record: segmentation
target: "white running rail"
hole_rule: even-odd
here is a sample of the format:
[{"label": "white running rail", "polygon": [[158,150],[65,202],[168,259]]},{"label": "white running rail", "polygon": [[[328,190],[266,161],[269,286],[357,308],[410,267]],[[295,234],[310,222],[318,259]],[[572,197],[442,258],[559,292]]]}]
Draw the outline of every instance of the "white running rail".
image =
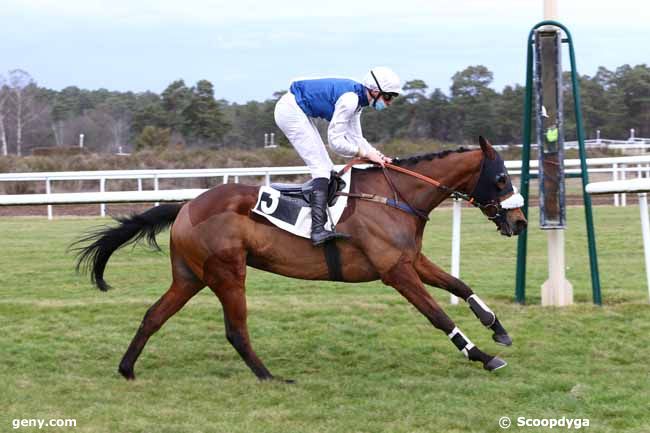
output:
[{"label": "white running rail", "polygon": [[648,209],[647,194],[650,190],[650,178],[640,178],[636,179],[603,182],[598,182],[587,184],[586,191],[591,194],[633,193],[637,193],[638,195],[640,214],[643,242],[647,284],[650,300],[650,221],[648,213]]}]

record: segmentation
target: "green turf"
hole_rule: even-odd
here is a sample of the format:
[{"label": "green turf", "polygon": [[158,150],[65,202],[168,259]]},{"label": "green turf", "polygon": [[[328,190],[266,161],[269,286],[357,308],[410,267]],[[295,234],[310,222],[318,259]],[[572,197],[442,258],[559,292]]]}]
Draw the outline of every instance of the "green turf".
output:
[{"label": "green turf", "polygon": [[[436,330],[392,289],[379,283],[349,284],[298,281],[250,270],[248,278],[249,324],[254,347],[274,375],[297,380],[297,384],[259,383],[225,340],[220,305],[210,291],[201,292],[151,339],[136,366],[137,381],[125,382],[115,370],[146,309],[166,290],[169,282],[168,255],[139,248],[122,250],[110,260],[106,276],[115,289],[104,294],[92,288],[85,277],[76,276],[66,246],[87,228],[110,220],[17,218],[0,218],[0,385],[0,432],[11,431],[13,418],[76,418],[76,429],[48,428],[41,431],[120,432],[497,432],[501,416],[539,418],[589,418],[591,432],[648,432],[650,307],[645,277],[638,207],[595,207],[604,307],[592,306],[582,207],[569,209],[569,230],[567,234],[568,277],[574,286],[577,305],[561,309],[539,307],[539,287],[546,276],[546,242],[533,211],[529,241],[528,307],[513,305],[516,240],[498,236],[493,225],[472,208],[463,211],[461,276],[498,314],[515,341],[511,348],[498,347],[465,305],[449,306],[447,292],[430,290],[462,330],[484,351],[502,356],[510,365],[492,374],[465,360],[442,333]],[[435,263],[450,268],[450,209],[435,210],[425,236],[425,252]],[[547,428],[513,428],[508,431],[551,431]],[[165,250],[166,234],[158,237]]]}]

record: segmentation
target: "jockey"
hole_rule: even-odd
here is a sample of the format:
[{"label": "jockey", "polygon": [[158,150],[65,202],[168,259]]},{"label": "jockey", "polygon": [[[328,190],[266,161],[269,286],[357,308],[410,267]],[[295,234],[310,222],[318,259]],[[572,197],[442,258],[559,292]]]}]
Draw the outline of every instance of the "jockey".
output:
[{"label": "jockey", "polygon": [[381,165],[392,160],[369,144],[362,134],[360,119],[362,108],[369,105],[379,111],[390,105],[401,91],[400,78],[388,67],[375,67],[367,73],[362,83],[350,79],[334,78],[303,79],[295,80],[291,83],[289,92],[282,96],[276,104],[274,114],[276,123],[283,132],[309,168],[313,179],[312,183],[313,187],[310,199],[311,205],[312,225],[311,238],[313,245],[317,246],[334,239],[349,239],[349,235],[325,229],[329,178],[334,166],[330,158],[320,135],[313,121],[314,117],[329,120],[328,133],[328,144],[338,154],[345,157],[362,157]]}]

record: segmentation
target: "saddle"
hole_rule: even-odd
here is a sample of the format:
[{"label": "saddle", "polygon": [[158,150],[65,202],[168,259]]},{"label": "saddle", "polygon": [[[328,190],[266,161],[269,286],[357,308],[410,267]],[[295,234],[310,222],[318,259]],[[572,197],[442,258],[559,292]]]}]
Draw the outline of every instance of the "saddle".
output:
[{"label": "saddle", "polygon": [[[294,200],[304,201],[305,205],[309,205],[311,195],[313,179],[305,183],[301,184],[271,183],[271,188],[280,191],[281,195]],[[330,175],[330,179],[328,187],[328,198],[327,200],[328,206],[333,206],[339,197],[337,193],[345,188],[347,184],[344,179],[341,178],[336,171],[332,171]]]}]

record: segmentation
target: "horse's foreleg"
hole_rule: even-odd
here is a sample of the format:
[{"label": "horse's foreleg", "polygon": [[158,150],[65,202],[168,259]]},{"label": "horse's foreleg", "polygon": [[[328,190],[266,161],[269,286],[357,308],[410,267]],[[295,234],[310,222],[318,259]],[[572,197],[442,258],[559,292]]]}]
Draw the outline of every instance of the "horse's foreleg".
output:
[{"label": "horse's foreleg", "polygon": [[473,361],[480,361],[486,369],[491,371],[506,366],[506,362],[495,356],[491,356],[481,351],[465,336],[428,293],[411,263],[401,262],[381,277],[384,283],[392,286],[414,306],[438,329],[444,332],[458,349],[469,359]]},{"label": "horse's foreleg", "polygon": [[432,285],[443,289],[466,301],[472,311],[481,322],[485,326],[493,331],[493,340],[499,344],[509,346],[513,343],[511,339],[493,311],[463,282],[444,271],[421,254],[415,264],[415,268],[421,280],[426,284]]},{"label": "horse's foreleg", "polygon": [[199,291],[203,288],[203,284],[195,282],[182,282],[174,280],[168,291],[155,303],[149,308],[144,317],[141,324],[122,359],[119,365],[119,371],[125,378],[130,380],[135,379],[134,370],[134,365],[137,359],[148,340],[169,318],[177,312]]}]

